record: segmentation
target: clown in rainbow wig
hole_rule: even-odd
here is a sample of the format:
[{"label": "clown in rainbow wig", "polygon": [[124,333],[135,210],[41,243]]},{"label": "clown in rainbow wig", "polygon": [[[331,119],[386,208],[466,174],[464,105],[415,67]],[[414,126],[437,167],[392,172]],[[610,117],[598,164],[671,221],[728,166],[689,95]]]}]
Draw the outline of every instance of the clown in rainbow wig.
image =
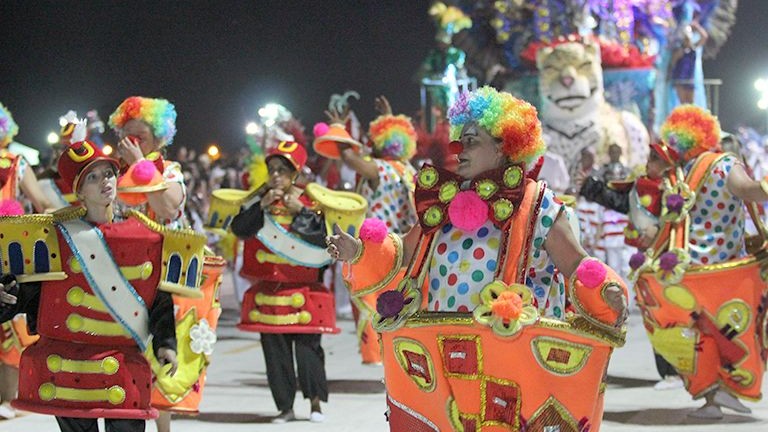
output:
[{"label": "clown in rainbow wig", "polygon": [[177,115],[174,105],[167,100],[133,96],[124,100],[109,117],[109,124],[120,138],[115,150],[121,161],[121,176],[118,186],[118,197],[122,205],[118,209],[118,213],[128,207],[139,210],[169,228],[182,228],[187,226],[183,211],[186,200],[186,189],[180,164],[164,160],[163,155],[164,149],[173,142],[176,131],[175,123]]},{"label": "clown in rainbow wig", "polygon": [[412,430],[414,423],[437,430],[480,430],[491,425],[512,430],[557,426],[575,429],[588,425],[597,429],[601,420],[604,372],[614,346],[622,345],[627,307],[624,283],[614,271],[588,255],[577,242],[561,202],[545,184],[529,179],[526,174],[545,149],[535,107],[504,92],[487,87],[460,96],[449,112],[453,147],[458,150],[458,168],[456,174],[425,164],[416,176],[416,205],[419,221],[404,238],[389,232],[380,220],[367,219],[358,239],[339,231],[328,238],[330,256],[348,263],[347,282],[353,292],[380,293],[373,325],[381,334],[391,431]]},{"label": "clown in rainbow wig", "polygon": [[[375,107],[382,114],[369,124],[369,132],[371,151],[370,155],[363,155],[361,144],[351,138],[344,128],[345,121],[338,112],[327,112],[333,124],[313,141],[315,150],[320,154],[329,158],[339,158],[357,173],[356,191],[369,202],[367,216],[381,220],[389,231],[398,234],[406,234],[416,222],[416,214],[413,197],[415,186],[413,181],[416,171],[409,161],[416,153],[417,134],[410,118],[404,115],[393,115],[389,102],[383,95],[375,99]],[[363,363],[376,364],[381,362],[381,358],[377,335],[371,324],[375,309],[377,294],[351,296],[359,341],[360,351]]]},{"label": "clown in rainbow wig", "polygon": [[[117,143],[117,152],[121,160],[121,175],[118,181],[119,213],[132,209],[137,210],[168,229],[175,230],[188,227],[184,212],[187,197],[183,174],[179,163],[165,160],[162,154],[164,149],[173,142],[176,132],[175,122],[177,115],[174,105],[167,100],[133,96],[124,100],[110,116],[109,123],[121,140]],[[153,382],[152,393],[152,406],[161,410],[157,425],[159,432],[170,432],[170,412],[187,413],[197,413],[205,383],[206,367],[210,360],[216,339],[215,331],[221,310],[216,294],[221,280],[221,273],[225,264],[222,258],[207,253],[201,265],[206,282],[200,288],[199,297],[194,299],[184,296],[173,295],[176,333],[180,341],[190,341],[179,346],[179,369],[175,375],[160,374],[160,365],[154,357],[150,357],[152,368],[157,377]]]},{"label": "clown in rainbow wig", "polygon": [[720,151],[720,127],[717,119],[707,111],[692,105],[682,105],[673,110],[661,128],[662,142],[657,150],[673,167],[663,180],[659,233],[646,253],[633,256],[631,264],[637,280],[635,288],[646,328],[654,350],[672,364],[683,379],[686,388],[695,399],[705,398],[705,405],[689,414],[697,418],[723,419],[722,407],[746,414],[751,411],[738,399],[755,400],[761,398],[761,387],[768,347],[766,313],[768,297],[761,269],[766,265],[765,230],[759,218],[753,218],[760,231],[755,242],[745,242],[745,200],[752,216],[755,202],[768,201],[768,182],[751,180],[738,156]]}]

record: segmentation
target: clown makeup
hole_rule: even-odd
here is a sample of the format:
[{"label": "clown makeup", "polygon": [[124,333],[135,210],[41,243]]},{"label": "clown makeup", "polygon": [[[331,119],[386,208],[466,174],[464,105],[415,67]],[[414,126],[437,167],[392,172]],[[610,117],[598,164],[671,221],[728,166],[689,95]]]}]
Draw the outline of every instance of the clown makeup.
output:
[{"label": "clown makeup", "polygon": [[501,141],[490,135],[486,130],[474,123],[466,123],[463,128],[459,140],[463,144],[463,149],[458,155],[458,163],[457,174],[470,180],[483,172],[504,166],[505,158],[501,151]]},{"label": "clown makeup", "polygon": [[148,155],[148,154],[158,150],[161,146],[161,141],[154,136],[151,127],[143,121],[136,119],[131,119],[125,123],[122,129],[119,130],[119,135],[120,139],[130,136],[136,137],[139,141],[139,146],[141,149],[143,155]]},{"label": "clown makeup", "polygon": [[267,163],[268,173],[269,175],[268,186],[272,189],[288,190],[292,185],[297,173],[295,169],[288,160],[283,157],[277,156],[273,156],[268,159]]}]

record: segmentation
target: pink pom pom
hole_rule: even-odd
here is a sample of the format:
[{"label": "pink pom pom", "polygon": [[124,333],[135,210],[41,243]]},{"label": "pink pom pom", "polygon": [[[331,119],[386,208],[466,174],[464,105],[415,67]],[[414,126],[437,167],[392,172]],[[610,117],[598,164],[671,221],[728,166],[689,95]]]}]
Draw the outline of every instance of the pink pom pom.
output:
[{"label": "pink pom pom", "polygon": [[607,274],[607,270],[604,264],[596,259],[586,259],[588,260],[583,260],[576,270],[577,279],[586,287],[592,289],[599,287],[605,281]]},{"label": "pink pom pom", "polygon": [[0,201],[0,216],[16,216],[24,214],[24,210],[21,204],[17,201],[13,199],[6,199]]},{"label": "pink pom pom", "polygon": [[137,184],[144,185],[149,184],[152,180],[157,170],[155,166],[151,161],[147,160],[143,160],[135,164],[132,171],[131,177]]},{"label": "pink pom pom", "polygon": [[318,137],[324,135],[328,132],[329,128],[328,124],[323,122],[319,122],[314,125],[313,129],[313,133],[315,137]]},{"label": "pink pom pom", "polygon": [[476,230],[484,224],[488,219],[489,206],[486,202],[482,200],[476,192],[472,191],[461,191],[451,201],[448,209],[448,213],[450,221],[454,226],[466,232],[471,232]]},{"label": "pink pom pom", "polygon": [[370,241],[376,243],[382,243],[388,234],[388,230],[386,224],[378,218],[368,218],[363,223],[360,230],[360,239],[364,241]]}]

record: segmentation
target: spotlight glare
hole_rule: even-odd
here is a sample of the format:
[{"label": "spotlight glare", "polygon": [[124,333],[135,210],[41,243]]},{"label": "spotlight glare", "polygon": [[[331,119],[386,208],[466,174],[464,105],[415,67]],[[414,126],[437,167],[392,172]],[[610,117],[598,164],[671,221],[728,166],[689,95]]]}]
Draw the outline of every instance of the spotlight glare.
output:
[{"label": "spotlight glare", "polygon": [[246,126],[245,128],[246,134],[251,135],[256,135],[259,133],[260,129],[259,125],[257,123],[253,122],[249,122]]},{"label": "spotlight glare", "polygon": [[214,160],[218,159],[220,156],[220,151],[217,145],[213,144],[209,146],[207,150],[207,154]]}]

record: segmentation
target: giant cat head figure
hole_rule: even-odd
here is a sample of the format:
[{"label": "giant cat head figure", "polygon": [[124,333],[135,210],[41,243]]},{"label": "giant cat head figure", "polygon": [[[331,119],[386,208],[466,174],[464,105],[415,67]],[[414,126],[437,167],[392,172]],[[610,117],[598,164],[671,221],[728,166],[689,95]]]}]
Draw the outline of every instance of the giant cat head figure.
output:
[{"label": "giant cat head figure", "polygon": [[592,43],[568,42],[552,47],[546,47],[539,50],[537,54],[537,65],[539,72],[539,87],[543,103],[542,108],[542,118],[545,122],[549,119],[566,120],[577,119],[597,112],[604,100],[602,70],[599,45]]}]

